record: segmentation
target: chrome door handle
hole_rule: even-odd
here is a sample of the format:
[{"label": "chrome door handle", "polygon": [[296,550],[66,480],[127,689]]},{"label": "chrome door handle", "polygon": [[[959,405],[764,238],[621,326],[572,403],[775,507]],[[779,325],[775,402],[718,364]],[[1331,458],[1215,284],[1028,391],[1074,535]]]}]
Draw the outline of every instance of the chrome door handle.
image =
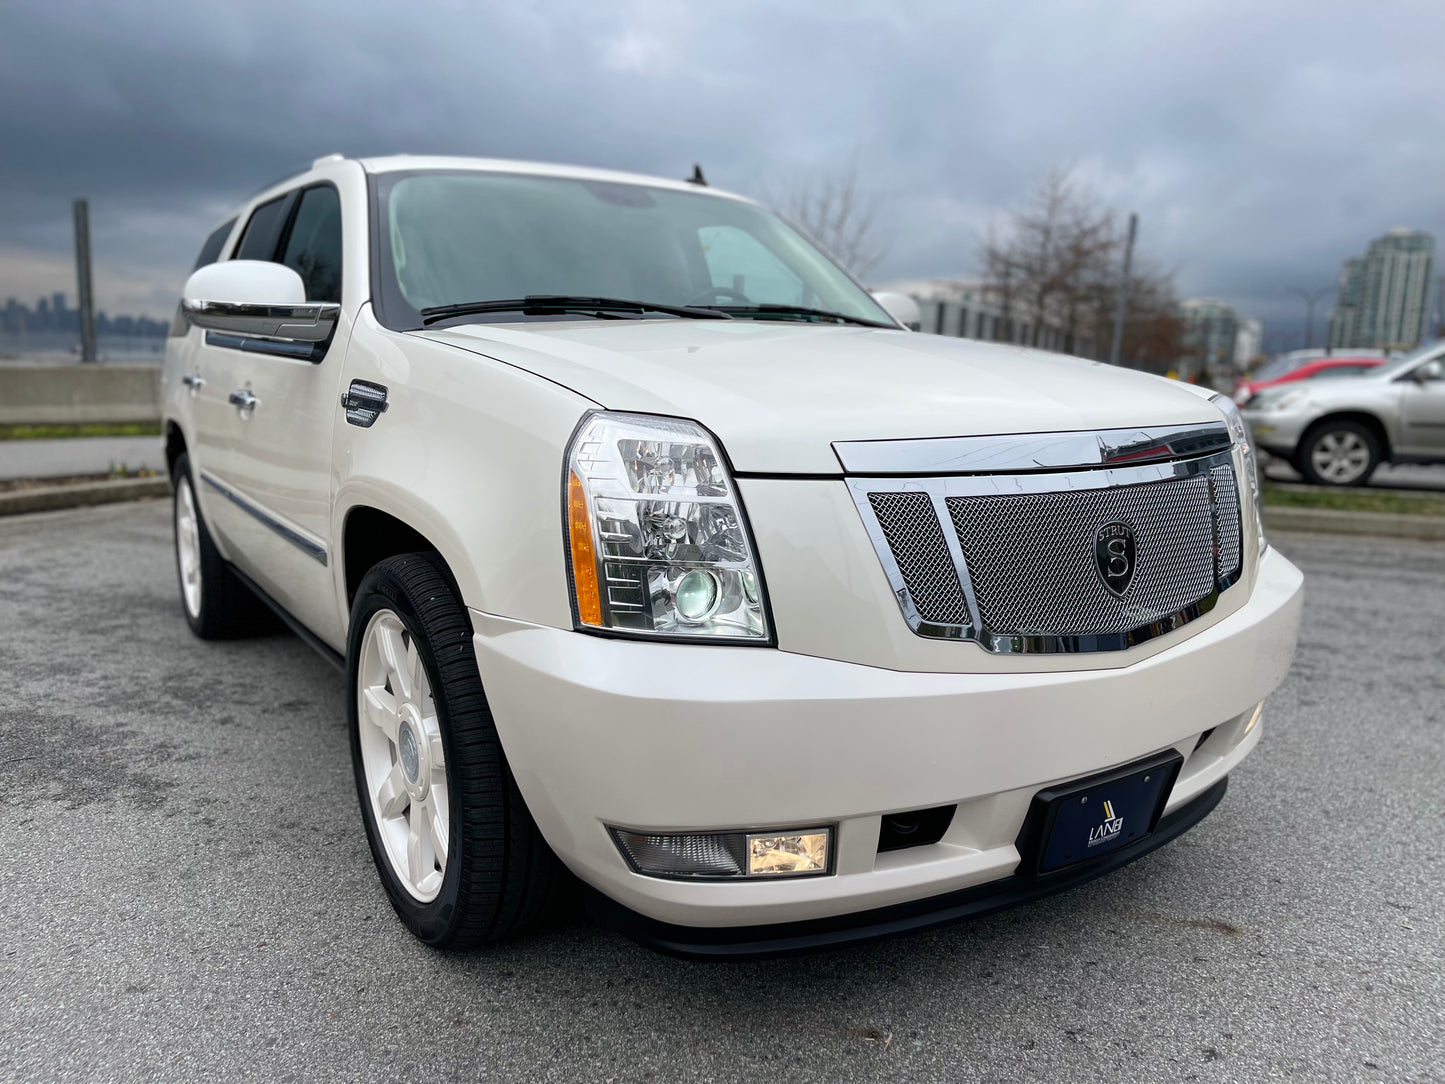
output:
[{"label": "chrome door handle", "polygon": [[248,414],[261,402],[249,389],[238,389],[228,395],[228,402],[237,407],[243,415]]},{"label": "chrome door handle", "polygon": [[190,389],[193,394],[203,388],[206,382],[199,372],[194,372],[185,374],[181,378],[181,383],[185,386]]}]

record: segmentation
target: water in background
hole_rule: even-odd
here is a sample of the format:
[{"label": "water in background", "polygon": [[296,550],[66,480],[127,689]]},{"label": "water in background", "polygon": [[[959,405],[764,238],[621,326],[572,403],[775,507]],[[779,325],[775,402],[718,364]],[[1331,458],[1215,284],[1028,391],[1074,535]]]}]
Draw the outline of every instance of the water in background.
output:
[{"label": "water in background", "polygon": [[[78,361],[80,353],[78,338],[71,332],[36,332],[17,334],[0,331],[0,363],[11,360],[62,361],[67,358]],[[133,363],[151,361],[158,363],[164,358],[165,337],[114,335],[97,335],[97,353],[100,360]]]}]

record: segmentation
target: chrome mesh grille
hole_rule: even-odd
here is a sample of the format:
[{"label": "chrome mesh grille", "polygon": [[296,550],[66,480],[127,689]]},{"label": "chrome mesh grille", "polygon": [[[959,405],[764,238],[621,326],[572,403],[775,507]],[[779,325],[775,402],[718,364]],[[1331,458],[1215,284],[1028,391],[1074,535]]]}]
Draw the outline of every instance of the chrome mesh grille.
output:
[{"label": "chrome mesh grille", "polygon": [[922,638],[972,640],[993,653],[1117,652],[1182,627],[1211,611],[1222,593],[1238,581],[1244,566],[1243,522],[1232,440],[1222,423],[1199,426],[951,438],[928,441],[858,442],[839,455],[847,468],[856,454],[880,471],[879,477],[850,476],[846,482],[908,627]]},{"label": "chrome mesh grille", "polygon": [[920,492],[877,492],[869,494],[869,499],[919,616],[928,621],[951,624],[967,624],[968,613],[958,575],[930,496]]},{"label": "chrome mesh grille", "polygon": [[[996,634],[1079,636],[1122,632],[1146,625],[1199,601],[1213,590],[1216,577],[1213,512],[1209,476],[1203,475],[1113,488],[1018,495],[951,497],[945,501],[967,563],[983,627]],[[1136,573],[1123,597],[1115,596],[1103,583],[1094,555],[1098,527],[1118,520],[1134,528],[1136,540]]]},{"label": "chrome mesh grille", "polygon": [[1233,468],[1227,464],[1212,468],[1211,475],[1215,485],[1219,525],[1218,573],[1221,579],[1233,579],[1240,569],[1242,552],[1241,540],[1240,504]]}]

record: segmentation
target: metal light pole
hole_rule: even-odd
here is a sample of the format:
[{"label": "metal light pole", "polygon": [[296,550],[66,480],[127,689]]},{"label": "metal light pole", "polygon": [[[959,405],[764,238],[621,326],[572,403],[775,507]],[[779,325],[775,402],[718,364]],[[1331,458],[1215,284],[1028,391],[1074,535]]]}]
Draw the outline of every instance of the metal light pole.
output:
[{"label": "metal light pole", "polygon": [[95,336],[92,282],[90,237],[88,217],[88,200],[76,199],[73,206],[78,286],[78,315],[82,363],[93,363],[97,360]]},{"label": "metal light pole", "polygon": [[1124,322],[1131,274],[1132,255],[1137,232],[1138,215],[1131,212],[1124,256],[1122,279],[1119,287],[1110,354],[1110,364],[1117,366],[1120,362]]},{"label": "metal light pole", "polygon": [[1312,346],[1313,330],[1313,314],[1317,302],[1327,294],[1334,290],[1335,286],[1330,286],[1311,292],[1299,287],[1291,286],[1285,287],[1286,291],[1297,295],[1304,299],[1307,305],[1307,322],[1304,348],[1309,350]]}]

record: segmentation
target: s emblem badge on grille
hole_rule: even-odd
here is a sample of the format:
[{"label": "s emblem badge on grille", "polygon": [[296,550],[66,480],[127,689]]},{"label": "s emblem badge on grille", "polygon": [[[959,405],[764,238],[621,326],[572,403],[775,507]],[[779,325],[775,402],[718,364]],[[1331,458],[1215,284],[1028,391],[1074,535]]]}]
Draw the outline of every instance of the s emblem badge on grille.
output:
[{"label": "s emblem badge on grille", "polygon": [[1096,533],[1096,561],[1103,583],[1110,592],[1117,596],[1123,596],[1127,591],[1134,576],[1136,560],[1136,536],[1133,528],[1126,523],[1115,521],[1099,527]]}]

